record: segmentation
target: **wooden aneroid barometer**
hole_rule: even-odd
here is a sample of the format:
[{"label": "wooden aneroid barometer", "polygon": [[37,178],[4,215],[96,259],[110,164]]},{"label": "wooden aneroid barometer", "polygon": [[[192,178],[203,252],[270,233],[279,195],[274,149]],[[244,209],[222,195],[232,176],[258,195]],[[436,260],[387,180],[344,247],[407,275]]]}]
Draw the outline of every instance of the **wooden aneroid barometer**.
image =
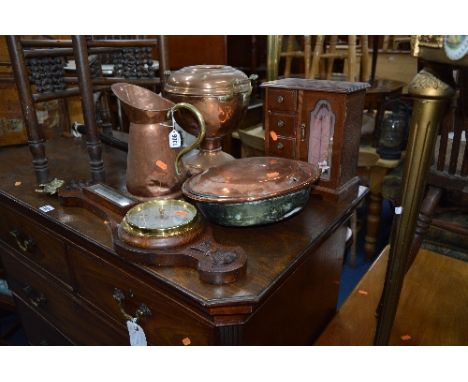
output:
[{"label": "wooden aneroid barometer", "polygon": [[336,200],[356,192],[358,188],[358,178],[356,174],[365,90],[369,85],[365,83],[287,78],[261,84],[265,89],[265,112],[264,116],[265,136],[265,149],[266,155],[276,156],[302,160],[319,166],[323,172],[315,191],[330,200]]},{"label": "wooden aneroid barometer", "polygon": [[197,270],[201,279],[206,282],[213,284],[223,284],[235,281],[246,273],[246,255],[242,248],[221,245],[214,240],[209,226],[205,223],[195,206],[183,200],[173,199],[156,199],[141,203],[103,184],[97,184],[90,186],[78,184],[69,184],[59,190],[59,197],[62,203],[67,206],[78,206],[86,208],[107,221],[111,225],[114,248],[117,254],[133,262],[155,266],[188,266]]}]

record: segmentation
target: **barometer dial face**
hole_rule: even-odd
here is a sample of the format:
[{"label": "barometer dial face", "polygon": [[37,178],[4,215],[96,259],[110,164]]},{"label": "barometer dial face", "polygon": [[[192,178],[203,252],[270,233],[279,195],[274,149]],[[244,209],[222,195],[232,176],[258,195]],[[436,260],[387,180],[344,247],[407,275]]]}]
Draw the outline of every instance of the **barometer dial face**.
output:
[{"label": "barometer dial face", "polygon": [[197,210],[193,205],[184,201],[171,199],[169,200],[155,200],[139,204],[128,211],[124,219],[125,222],[134,229],[147,233],[162,233],[181,229],[191,224],[197,216]]}]

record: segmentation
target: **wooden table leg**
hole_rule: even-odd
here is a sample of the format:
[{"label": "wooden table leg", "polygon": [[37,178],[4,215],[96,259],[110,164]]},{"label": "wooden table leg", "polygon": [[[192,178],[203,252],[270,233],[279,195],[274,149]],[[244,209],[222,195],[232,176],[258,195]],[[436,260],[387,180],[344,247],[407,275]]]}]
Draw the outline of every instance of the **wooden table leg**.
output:
[{"label": "wooden table leg", "polygon": [[352,234],[352,241],[350,253],[350,260],[349,262],[352,268],[356,267],[357,259],[356,260],[357,252],[357,214],[355,210],[351,216],[350,222],[351,226]]},{"label": "wooden table leg", "polygon": [[382,195],[381,193],[383,180],[389,169],[389,168],[375,166],[371,168],[370,175],[370,193],[368,206],[367,221],[366,233],[364,247],[364,251],[367,259],[373,258],[376,246],[377,237],[379,230],[381,209]]}]

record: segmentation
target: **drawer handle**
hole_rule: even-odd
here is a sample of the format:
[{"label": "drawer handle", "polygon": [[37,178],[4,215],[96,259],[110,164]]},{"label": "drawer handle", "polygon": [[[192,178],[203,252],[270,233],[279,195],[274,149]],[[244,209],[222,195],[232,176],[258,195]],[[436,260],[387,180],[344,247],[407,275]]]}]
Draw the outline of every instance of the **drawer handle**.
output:
[{"label": "drawer handle", "polygon": [[10,231],[10,233],[15,239],[17,246],[24,252],[30,252],[34,249],[36,245],[33,239],[30,238],[26,236],[21,234],[21,232],[17,229]]},{"label": "drawer handle", "polygon": [[282,120],[278,120],[277,123],[277,127],[281,128],[285,126],[285,122]]},{"label": "drawer handle", "polygon": [[30,302],[34,307],[39,308],[40,308],[44,307],[47,303],[47,299],[43,293],[36,290],[31,286],[30,285],[26,285],[23,289],[23,291],[28,298]]},{"label": "drawer handle", "polygon": [[284,97],[280,95],[280,96],[277,97],[277,103],[281,104],[282,102],[283,104],[284,98]]},{"label": "drawer handle", "polygon": [[300,126],[300,134],[301,140],[304,140],[305,138],[305,127],[306,129],[305,123],[302,123]]},{"label": "drawer handle", "polygon": [[136,322],[142,317],[151,317],[152,313],[148,306],[143,303],[139,306],[135,313],[134,317],[127,313],[124,308],[123,303],[125,299],[125,295],[122,290],[118,288],[114,288],[113,296],[114,300],[118,303],[120,310],[125,319],[131,321]]},{"label": "drawer handle", "polygon": [[284,144],[280,142],[277,144],[277,149],[280,150],[282,150],[284,148]]}]

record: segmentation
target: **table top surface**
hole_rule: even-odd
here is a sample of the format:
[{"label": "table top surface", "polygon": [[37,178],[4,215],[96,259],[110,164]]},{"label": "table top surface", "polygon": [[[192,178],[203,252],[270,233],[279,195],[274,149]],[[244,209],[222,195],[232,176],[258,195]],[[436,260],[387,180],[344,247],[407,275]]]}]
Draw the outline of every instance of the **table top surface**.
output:
[{"label": "table top surface", "polygon": [[389,94],[395,92],[400,92],[407,84],[404,82],[395,80],[385,79],[376,79],[372,84],[366,91],[367,94],[384,94],[382,95]]},{"label": "table top surface", "polygon": [[[256,303],[299,265],[307,251],[317,247],[337,228],[347,220],[357,205],[367,192],[367,188],[361,187],[357,195],[336,203],[324,201],[319,197],[312,196],[304,210],[296,215],[282,222],[264,226],[240,228],[211,225],[214,237],[220,244],[241,246],[248,256],[247,275],[234,283],[219,286],[211,285],[200,281],[196,270],[184,267],[173,267],[161,268],[132,264],[151,277],[156,278],[206,306],[228,303]],[[114,252],[110,229],[102,220],[86,210],[76,207],[62,207],[56,196],[43,195],[34,191],[36,187],[31,155],[27,146],[0,148],[0,199],[13,203],[24,213],[38,214],[49,225],[59,224],[66,232],[86,239],[112,256],[119,256]],[[84,142],[79,139],[61,138],[46,142],[46,151],[49,161],[50,175],[66,181],[89,179],[89,160]],[[103,157],[106,174],[106,184],[121,191],[125,190],[126,153],[107,146],[103,146]],[[54,210],[47,213],[41,212],[38,208],[47,204],[53,206]]]},{"label": "table top surface", "polygon": [[[397,159],[387,159],[381,158],[377,152],[377,149],[371,146],[360,146],[359,149],[360,158],[359,159],[358,167],[373,166],[386,168],[391,169],[396,167],[404,160],[405,154],[403,151],[401,158]],[[366,154],[370,156],[375,156],[375,161],[370,160],[372,163],[366,162],[365,158]],[[363,160],[361,162],[361,156],[363,156]]]}]

